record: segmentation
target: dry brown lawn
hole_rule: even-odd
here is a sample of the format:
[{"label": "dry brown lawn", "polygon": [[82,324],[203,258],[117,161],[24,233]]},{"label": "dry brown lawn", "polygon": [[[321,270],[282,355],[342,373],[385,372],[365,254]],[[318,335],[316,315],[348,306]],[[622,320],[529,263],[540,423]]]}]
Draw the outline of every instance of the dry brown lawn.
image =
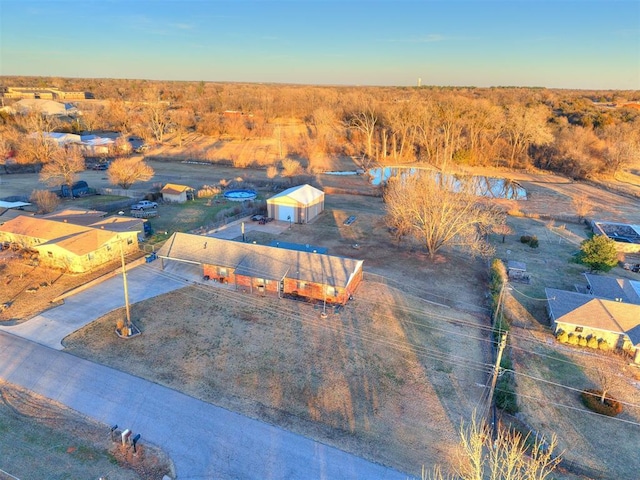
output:
[{"label": "dry brown lawn", "polygon": [[338,314],[331,313],[326,321],[319,318],[320,307],[289,300],[258,297],[215,287],[189,287],[133,306],[132,316],[144,335],[123,343],[112,334],[116,320],[123,312],[114,312],[66,338],[65,351],[124,370],[216,404],[317,439],[416,475],[422,465],[449,461],[455,449],[460,421],[468,418],[481,397],[484,381],[484,334],[474,326],[479,320],[471,315],[436,307],[379,284],[367,283],[359,290],[357,299]]},{"label": "dry brown lawn", "polygon": [[44,479],[97,478],[105,477],[111,480],[157,480],[172,472],[170,460],[155,448],[145,444],[139,446],[136,456],[110,440],[107,427],[61,405],[13,385],[0,381],[0,479]]}]

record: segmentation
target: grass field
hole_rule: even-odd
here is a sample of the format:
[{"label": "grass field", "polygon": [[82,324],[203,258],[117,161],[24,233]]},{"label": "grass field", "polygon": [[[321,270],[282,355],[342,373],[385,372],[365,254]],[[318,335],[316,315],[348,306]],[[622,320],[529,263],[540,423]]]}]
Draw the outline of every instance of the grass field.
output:
[{"label": "grass field", "polygon": [[[640,411],[638,390],[639,368],[631,367],[620,357],[584,348],[565,346],[556,342],[549,326],[546,309],[545,287],[575,291],[575,284],[585,285],[586,281],[583,275],[589,269],[574,262],[573,254],[578,251],[580,242],[587,238],[588,232],[584,224],[562,223],[531,218],[511,217],[508,222],[515,232],[502,243],[501,238],[495,237],[498,258],[525,262],[532,279],[529,284],[512,281],[508,286],[505,307],[512,324],[509,354],[513,362],[520,410],[519,418],[535,430],[548,437],[555,433],[567,467],[590,478],[609,478],[636,480],[640,469],[640,458],[637,454],[637,440],[640,436]],[[608,369],[612,375],[621,375],[621,383],[611,392],[617,399],[628,403],[620,416],[614,419],[593,414],[582,406],[579,396],[580,390],[599,387],[594,365]],[[539,240],[539,247],[534,249],[519,241],[521,235],[536,235]],[[617,267],[607,275],[635,279],[632,273]]]},{"label": "grass field", "polygon": [[[329,253],[365,259],[365,271],[389,278],[387,284],[366,281],[346,310],[323,324],[313,306],[248,296],[227,291],[191,288],[133,306],[133,315],[145,334],[123,345],[113,338],[114,315],[97,321],[66,340],[69,350],[182,390],[193,395],[300,432],[415,474],[422,464],[447,463],[454,453],[459,424],[477,405],[487,378],[483,371],[490,358],[481,325],[486,325],[486,263],[451,250],[430,260],[418,246],[394,243],[383,222],[384,206],[380,198],[345,195],[327,195],[326,212],[311,225],[294,225],[276,237],[286,241],[328,246]],[[546,435],[556,432],[569,465],[593,474],[591,478],[615,478],[637,480],[638,460],[634,441],[638,436],[638,412],[629,407],[620,418],[628,423],[594,417],[583,410],[575,391],[538,380],[552,381],[576,389],[596,386],[587,366],[604,360],[555,343],[546,324],[544,287],[572,289],[586,269],[570,261],[587,232],[583,225],[512,216],[508,222],[516,232],[505,239],[494,237],[498,257],[525,262],[533,280],[528,284],[513,283],[505,304],[515,321],[511,348],[522,421]],[[597,217],[640,223],[640,208],[635,200],[555,177],[535,177],[523,173],[531,198],[517,207],[528,215],[572,216],[571,195],[582,192],[599,201]],[[162,169],[157,180],[185,183],[210,184],[239,175],[233,168],[156,163]],[[186,204],[160,214],[167,230],[190,230],[215,217],[218,211],[206,205]],[[623,371],[629,387],[615,392],[619,399],[638,405],[637,379],[630,370]],[[349,188],[364,179],[318,176],[321,183]],[[541,245],[534,250],[518,241],[521,234],[536,235]],[[33,280],[26,271],[24,278],[14,275],[10,288],[22,288]],[[276,236],[252,232],[252,239],[264,244]],[[264,178],[264,170],[247,170],[244,179]],[[351,226],[342,225],[351,214],[358,217]],[[633,275],[617,268],[610,274],[620,276]],[[21,294],[26,309],[30,296]],[[455,308],[439,307],[426,300]],[[401,285],[402,293],[391,286]]]},{"label": "grass field", "polygon": [[123,344],[112,333],[114,324],[123,312],[115,312],[64,339],[65,350],[185,392],[196,397],[303,434],[415,475],[419,473],[421,465],[449,461],[454,454],[460,420],[467,419],[482,397],[485,374],[483,333],[476,325],[478,320],[475,316],[433,306],[388,287],[369,283],[358,290],[358,298],[341,312],[321,321],[319,308],[303,302],[256,297],[222,288],[190,287],[133,306],[132,316],[144,335]]},{"label": "grass field", "polygon": [[134,457],[110,440],[107,427],[91,420],[61,405],[17,387],[0,381],[0,479],[46,479],[51,480],[97,478],[107,478],[111,480],[155,480],[172,471],[170,463],[161,453],[152,447],[140,446],[138,457]]}]

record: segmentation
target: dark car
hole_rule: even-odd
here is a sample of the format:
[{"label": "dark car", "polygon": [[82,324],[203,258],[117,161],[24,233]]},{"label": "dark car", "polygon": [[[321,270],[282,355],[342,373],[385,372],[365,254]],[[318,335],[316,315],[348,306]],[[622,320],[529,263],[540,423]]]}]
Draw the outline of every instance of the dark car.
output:
[{"label": "dark car", "polygon": [[97,171],[104,171],[108,169],[109,168],[109,164],[107,163],[97,163],[99,164],[95,164],[92,168]]}]

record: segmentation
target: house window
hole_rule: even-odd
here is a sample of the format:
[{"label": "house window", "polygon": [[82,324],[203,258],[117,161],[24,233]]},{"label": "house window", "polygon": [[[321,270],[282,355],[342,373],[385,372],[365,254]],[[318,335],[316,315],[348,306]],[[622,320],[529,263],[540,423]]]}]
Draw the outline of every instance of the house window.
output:
[{"label": "house window", "polygon": [[307,282],[301,281],[300,280],[297,284],[298,289],[301,290],[306,289],[308,285]]},{"label": "house window", "polygon": [[133,243],[133,239],[129,237],[127,240],[127,244],[130,245]]},{"label": "house window", "polygon": [[87,256],[88,260],[92,260],[94,258],[94,254],[92,253],[88,253]]},{"label": "house window", "polygon": [[575,332],[583,332],[583,327],[579,326],[577,327],[575,327]]},{"label": "house window", "polygon": [[225,277],[228,275],[227,270],[227,268],[223,268],[221,267],[217,269],[220,276]]},{"label": "house window", "polygon": [[111,250],[111,246],[110,245],[106,245],[106,250],[109,251]]},{"label": "house window", "polygon": [[52,258],[53,257],[53,253],[51,251],[47,251],[47,253],[48,257]]},{"label": "house window", "polygon": [[331,286],[326,286],[326,295],[332,297],[330,296],[335,296],[335,288]]}]

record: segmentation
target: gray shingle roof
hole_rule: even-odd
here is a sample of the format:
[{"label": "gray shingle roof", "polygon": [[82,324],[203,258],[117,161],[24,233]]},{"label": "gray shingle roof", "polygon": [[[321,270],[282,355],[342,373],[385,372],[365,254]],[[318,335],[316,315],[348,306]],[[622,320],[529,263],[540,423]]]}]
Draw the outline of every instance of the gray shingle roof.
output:
[{"label": "gray shingle roof", "polygon": [[362,267],[363,261],[347,258],[316,253],[291,250],[183,233],[174,233],[157,253],[158,257],[227,267],[236,269],[236,273],[252,277],[279,280],[285,277],[305,281],[325,284],[338,287],[345,287],[353,275]]},{"label": "gray shingle roof", "polygon": [[620,302],[595,297],[591,295],[546,288],[546,292],[549,309],[555,321],[580,326],[588,327],[620,333],[626,333],[635,346],[640,344],[640,305]]},{"label": "gray shingle roof", "polygon": [[631,303],[640,305],[640,282],[624,279],[584,273],[585,277],[591,288],[591,292],[594,296],[607,299],[614,300],[620,299],[623,303]]}]

